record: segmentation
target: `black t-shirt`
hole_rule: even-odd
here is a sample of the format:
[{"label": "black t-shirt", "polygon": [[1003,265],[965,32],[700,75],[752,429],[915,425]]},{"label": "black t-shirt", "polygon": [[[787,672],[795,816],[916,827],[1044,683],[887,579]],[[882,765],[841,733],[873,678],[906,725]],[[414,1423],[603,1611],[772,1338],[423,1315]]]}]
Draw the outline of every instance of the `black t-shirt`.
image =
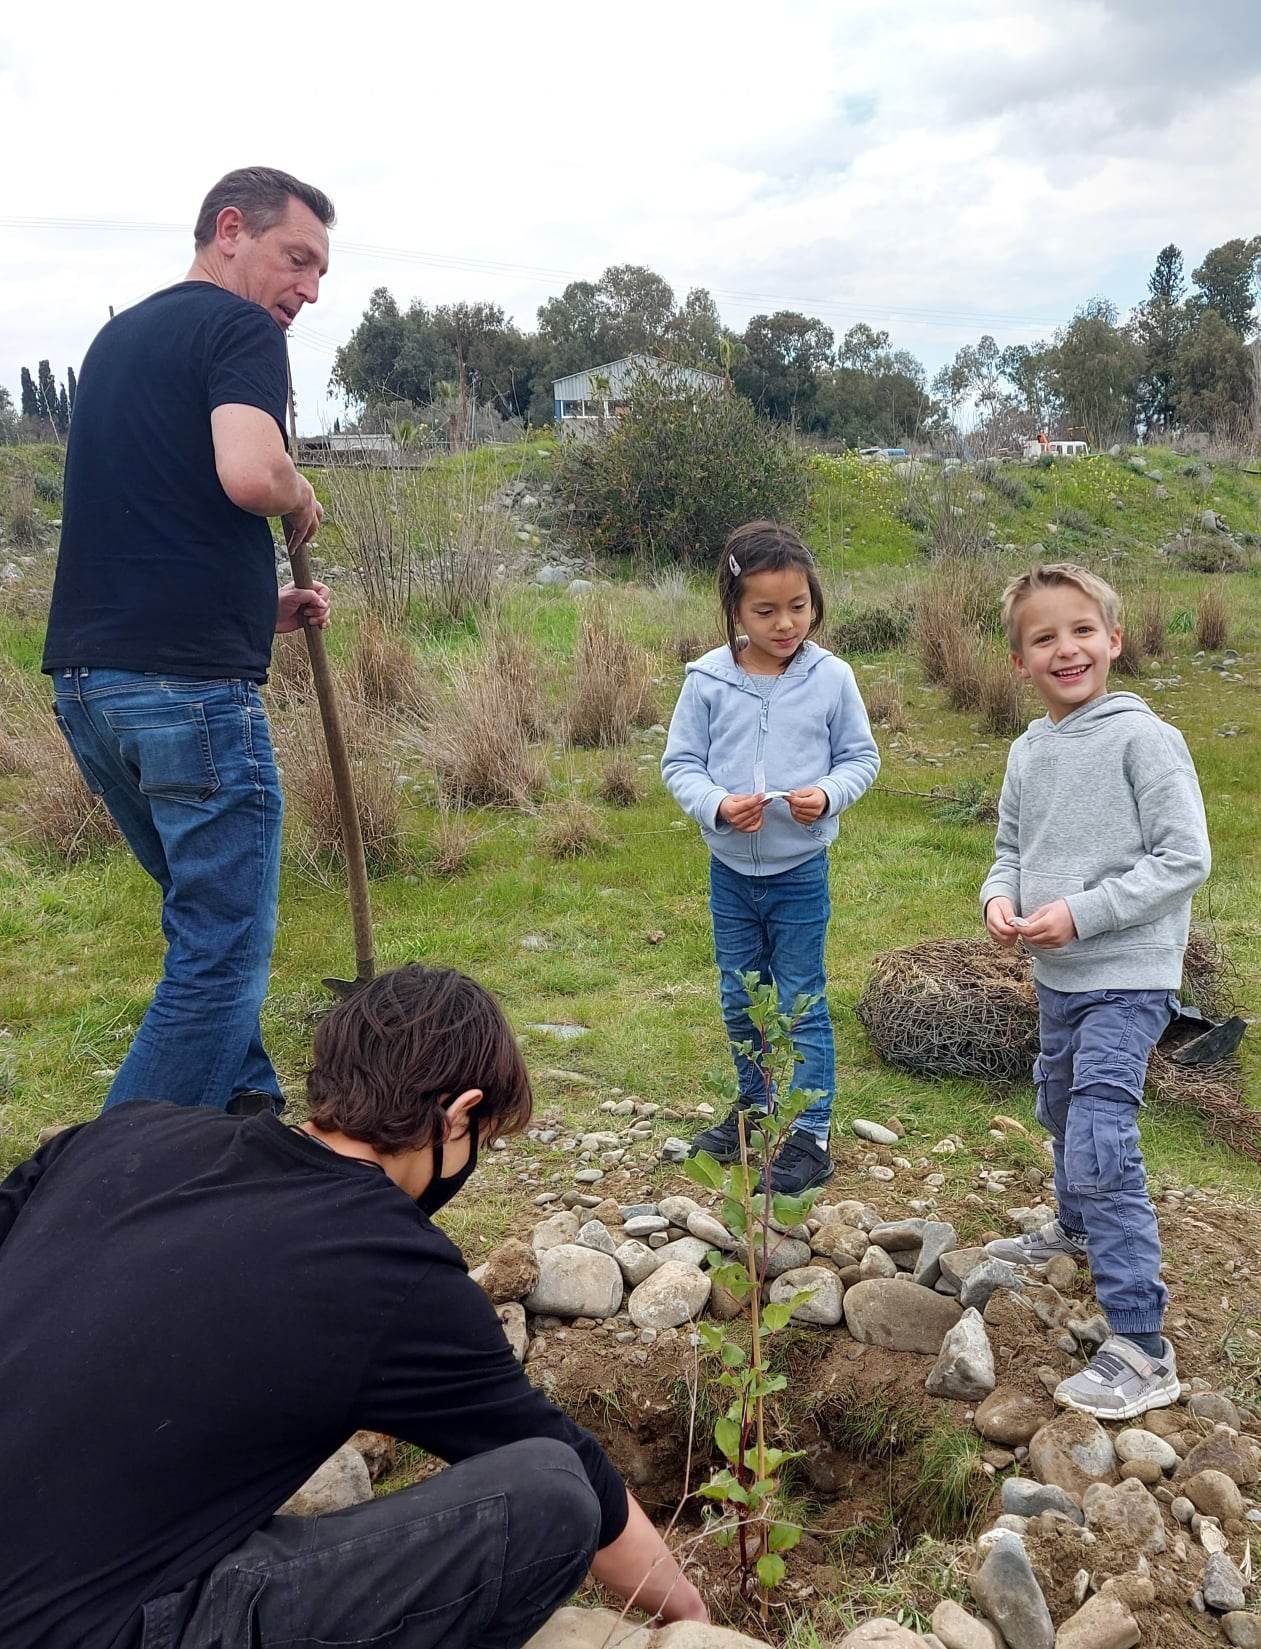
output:
[{"label": "black t-shirt", "polygon": [[458,1250],[377,1167],[340,1156],[267,1115],[242,1120],[206,1109],[135,1100],[51,1141],[0,1185],[0,1643],[7,1649],[129,1649],[138,1642],[142,1604],[206,1572],[264,1522],[327,1456],[360,1426],[391,1433],[453,1462],[526,1437],[553,1436],[576,1448],[603,1509],[601,1546],[621,1533],[627,1514],[625,1487],[596,1441],[533,1388],[511,1355],[493,1306],[468,1275]]},{"label": "black t-shirt", "polygon": [[265,309],[207,282],[187,281],[155,294],[109,321],[92,343],[82,366],[67,454],[62,531],[43,668],[91,666],[195,676],[266,678],[276,617],[276,574],[270,527],[265,519],[243,511],[228,498],[216,473],[210,415],[219,405],[245,404],[273,415],[284,434],[288,384],[286,347],[281,329]]}]

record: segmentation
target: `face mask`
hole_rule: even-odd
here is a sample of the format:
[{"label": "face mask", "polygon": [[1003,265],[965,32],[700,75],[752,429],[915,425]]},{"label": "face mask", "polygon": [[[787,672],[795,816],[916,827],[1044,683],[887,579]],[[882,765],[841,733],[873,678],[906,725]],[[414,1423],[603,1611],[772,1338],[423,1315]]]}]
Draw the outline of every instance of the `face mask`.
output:
[{"label": "face mask", "polygon": [[416,1202],[421,1212],[431,1216],[449,1203],[458,1193],[476,1169],[480,1131],[475,1118],[469,1117],[469,1156],[465,1165],[449,1177],[442,1177],[443,1144],[440,1134],[435,1134],[432,1147],[433,1157],[433,1178]]}]

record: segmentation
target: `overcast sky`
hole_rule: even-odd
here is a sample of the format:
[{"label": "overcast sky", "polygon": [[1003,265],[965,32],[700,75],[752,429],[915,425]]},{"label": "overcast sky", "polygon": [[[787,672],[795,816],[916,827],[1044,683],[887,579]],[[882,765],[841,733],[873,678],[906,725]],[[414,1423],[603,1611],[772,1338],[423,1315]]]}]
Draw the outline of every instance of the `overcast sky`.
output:
[{"label": "overcast sky", "polygon": [[350,334],[373,288],[386,283],[400,300],[494,299],[526,329],[546,296],[617,261],[650,264],[676,287],[709,286],[727,323],[740,327],[758,310],[804,308],[841,332],[858,319],[883,327],[933,369],[986,331],[1003,344],[1047,335],[1088,297],[1105,293],[1125,308],[1140,299],[1156,252],[1171,239],[1183,248],[1189,273],[1209,245],[1261,231],[1261,4],[1252,0],[1078,0],[1006,5],[979,0],[749,4],[746,0],[547,4],[307,6],[62,4],[5,8],[0,26],[0,381],[17,397],[21,365],[76,366],[106,315],[185,274],[197,204],[215,177],[240,164],[281,165],[327,190],[338,210],[329,277],[291,337],[301,427],[315,430],[340,409],[326,391],[335,347]]}]

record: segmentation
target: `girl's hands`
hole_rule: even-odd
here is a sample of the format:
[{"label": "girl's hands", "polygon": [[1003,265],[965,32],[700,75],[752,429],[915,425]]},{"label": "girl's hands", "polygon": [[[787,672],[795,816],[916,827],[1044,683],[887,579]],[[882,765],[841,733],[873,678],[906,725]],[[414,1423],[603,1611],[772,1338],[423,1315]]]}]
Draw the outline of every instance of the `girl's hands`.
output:
[{"label": "girl's hands", "polygon": [[786,798],[792,818],[798,823],[805,825],[816,821],[827,811],[828,801],[826,793],[819,787],[804,787],[789,791]]},{"label": "girl's hands", "polygon": [[724,798],[718,809],[718,817],[738,830],[747,833],[754,833],[761,829],[766,801],[763,795],[733,794]]}]

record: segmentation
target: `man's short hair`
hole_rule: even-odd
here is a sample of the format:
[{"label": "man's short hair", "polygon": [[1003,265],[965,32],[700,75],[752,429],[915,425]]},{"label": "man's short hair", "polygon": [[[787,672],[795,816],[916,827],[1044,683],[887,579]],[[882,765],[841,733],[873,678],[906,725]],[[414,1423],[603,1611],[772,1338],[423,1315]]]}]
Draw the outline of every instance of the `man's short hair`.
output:
[{"label": "man's short hair", "polygon": [[318,1027],[314,1043],[314,1062],[306,1081],[310,1120],[323,1131],[338,1131],[385,1154],[423,1147],[441,1130],[442,1104],[471,1089],[480,1089],[484,1096],[473,1117],[494,1137],[520,1129],[531,1118],[532,1096],[528,1074],[514,1035],[492,994],[458,971],[411,964],[383,974],[332,1009]]},{"label": "man's short hair", "polygon": [[328,195],[282,170],[263,167],[250,167],[229,172],[212,187],[202,203],[194,229],[195,246],[202,249],[214,240],[218,214],[228,206],[239,209],[249,234],[256,236],[273,227],[285,216],[291,197],[307,206],[327,229],[335,224],[334,207]]},{"label": "man's short hair", "polygon": [[1009,581],[1002,594],[1002,619],[1009,646],[1014,653],[1020,650],[1019,612],[1030,597],[1042,590],[1066,586],[1076,588],[1098,607],[1106,629],[1110,632],[1120,624],[1122,611],[1121,597],[1116,590],[1098,575],[1075,563],[1040,564]]}]

